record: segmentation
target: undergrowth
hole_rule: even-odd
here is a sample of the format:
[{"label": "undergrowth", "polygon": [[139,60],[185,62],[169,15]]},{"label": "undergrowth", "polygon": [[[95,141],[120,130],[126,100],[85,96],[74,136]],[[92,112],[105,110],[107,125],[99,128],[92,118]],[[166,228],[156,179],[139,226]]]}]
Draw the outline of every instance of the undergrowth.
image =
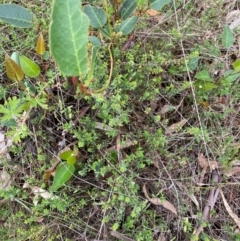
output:
[{"label": "undergrowth", "polygon": [[[211,172],[208,168],[203,180],[206,185],[197,185],[202,174],[202,169],[198,162],[199,153],[203,153],[209,161],[216,161],[229,171],[234,161],[239,159],[239,77],[231,82],[222,82],[222,75],[231,68],[238,55],[237,44],[228,51],[221,46],[221,37],[227,13],[240,8],[237,2],[233,4],[222,1],[181,1],[164,6],[160,21],[158,17],[142,16],[134,33],[134,39],[127,51],[120,50],[128,38],[123,36],[116,41],[113,46],[114,69],[111,83],[104,93],[85,95],[68,79],[61,75],[54,61],[50,57],[45,59],[41,66],[41,77],[29,81],[37,94],[33,94],[30,89],[24,90],[7,79],[3,57],[6,52],[21,51],[40,63],[39,57],[34,51],[39,29],[47,39],[51,1],[41,2],[21,0],[21,4],[35,13],[36,22],[33,28],[26,31],[4,25],[0,26],[2,34],[0,64],[1,73],[0,100],[1,106],[7,109],[16,121],[15,125],[4,126],[1,119],[1,132],[16,138],[8,151],[9,157],[2,155],[0,159],[1,170],[5,170],[11,175],[11,184],[8,190],[0,189],[1,201],[0,233],[3,240],[132,240],[143,241],[166,240],[194,240],[193,230],[202,223],[204,228],[198,240],[239,240],[239,229],[226,210],[221,198],[218,198],[208,221],[204,220],[202,212],[210,189]],[[37,197],[33,187],[42,188],[47,191],[53,179],[45,180],[45,172],[52,166],[62,147],[76,145],[79,151],[74,176],[54,194],[59,198],[50,198]],[[220,186],[232,209],[239,217],[239,182],[236,176],[222,176]],[[102,47],[98,54],[95,67],[95,77],[90,85],[95,89],[100,88],[109,76],[109,58],[107,48]],[[210,90],[194,87],[195,75],[202,70],[207,70],[217,87]],[[177,209],[178,215],[162,205],[156,205],[156,199],[169,202]],[[27,108],[27,103],[31,103],[33,107],[24,120],[22,115]],[[144,186],[152,200],[149,200],[143,190]],[[239,30],[233,33],[238,36]]]}]

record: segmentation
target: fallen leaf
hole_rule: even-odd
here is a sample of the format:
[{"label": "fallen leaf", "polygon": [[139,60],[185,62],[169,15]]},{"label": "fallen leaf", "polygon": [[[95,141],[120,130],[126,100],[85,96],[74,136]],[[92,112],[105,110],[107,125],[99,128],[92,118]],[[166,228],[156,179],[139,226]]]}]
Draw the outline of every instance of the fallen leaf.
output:
[{"label": "fallen leaf", "polygon": [[180,190],[185,192],[187,195],[197,207],[198,209],[200,206],[198,202],[197,199],[194,195],[195,194],[191,194],[189,191],[189,188],[188,188],[180,182],[176,181],[176,183],[180,189]]},{"label": "fallen leaf", "polygon": [[173,124],[169,127],[167,129],[165,132],[165,134],[170,134],[176,132],[177,132],[186,124],[188,120],[186,119],[184,119],[178,122]]},{"label": "fallen leaf", "polygon": [[207,111],[209,108],[210,104],[209,103],[205,101],[201,101],[200,104],[200,105],[206,109]]},{"label": "fallen leaf", "polygon": [[161,109],[159,113],[160,114],[162,115],[167,113],[171,111],[177,110],[180,106],[181,105],[172,106],[174,105],[165,104],[167,105],[164,105]]},{"label": "fallen leaf", "polygon": [[157,241],[166,241],[167,240],[164,234],[165,233],[161,233],[159,236]]},{"label": "fallen leaf", "polygon": [[202,154],[204,153],[200,153],[198,156],[198,163],[199,165],[202,169],[206,169],[208,166],[208,162],[204,155]]},{"label": "fallen leaf", "polygon": [[[5,132],[0,131],[0,156],[4,157],[8,160],[11,160],[11,158],[8,152],[8,147],[10,147],[12,143],[11,144],[11,140],[5,140],[7,139],[5,134],[3,133]],[[1,159],[0,164],[2,161]]]},{"label": "fallen leaf", "polygon": [[143,192],[145,196],[152,204],[156,205],[160,205],[164,207],[166,209],[170,211],[177,216],[178,216],[176,208],[168,201],[166,200],[161,200],[158,198],[150,198],[147,192],[146,186],[144,183],[143,188]]},{"label": "fallen leaf", "polygon": [[9,190],[10,187],[12,182],[11,183],[11,178],[7,171],[3,169],[4,170],[0,171],[0,190]]},{"label": "fallen leaf", "polygon": [[240,177],[240,167],[236,166],[235,166],[230,169],[232,170],[227,171],[223,171],[223,174],[227,176],[228,177],[236,175],[239,175]]},{"label": "fallen leaf", "polygon": [[232,218],[235,222],[240,229],[240,220],[236,214],[232,211],[226,199],[225,198],[223,193],[221,189],[220,188],[220,193],[222,197],[224,205],[228,213]]},{"label": "fallen leaf", "polygon": [[23,188],[30,188],[32,192],[35,196],[34,195],[33,202],[33,203],[35,207],[38,203],[39,197],[42,197],[44,199],[48,199],[52,200],[54,199],[58,199],[59,197],[55,195],[54,194],[47,191],[46,190],[39,187],[35,186],[32,187],[29,183],[24,183]]},{"label": "fallen leaf", "polygon": [[159,11],[158,13],[157,11],[152,9],[148,9],[147,12],[147,14],[151,16],[155,16],[159,15]]}]

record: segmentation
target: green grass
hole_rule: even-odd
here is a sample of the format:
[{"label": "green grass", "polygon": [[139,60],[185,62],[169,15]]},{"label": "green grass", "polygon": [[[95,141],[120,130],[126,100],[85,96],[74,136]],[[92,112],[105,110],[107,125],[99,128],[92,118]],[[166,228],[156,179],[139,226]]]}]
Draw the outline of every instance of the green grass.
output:
[{"label": "green grass", "polygon": [[[43,32],[47,43],[51,1],[29,1],[23,0],[18,3],[26,7],[34,13],[34,26],[26,30],[18,29],[1,23],[0,64],[1,75],[0,102],[1,106],[7,106],[10,97],[45,104],[48,108],[34,107],[25,122],[14,127],[1,127],[1,132],[8,135],[9,140],[17,133],[18,142],[13,143],[7,150],[12,159],[8,161],[4,155],[0,156],[0,170],[6,170],[11,177],[11,186],[9,190],[0,190],[0,236],[5,240],[118,240],[155,241],[162,235],[168,240],[191,240],[194,229],[201,223],[206,223],[198,240],[240,240],[236,224],[227,212],[220,195],[207,222],[202,219],[202,212],[209,194],[211,175],[209,168],[202,181],[206,185],[198,186],[202,170],[198,163],[197,157],[201,153],[211,161],[216,161],[229,171],[234,160],[239,160],[239,78],[229,84],[221,84],[221,71],[232,69],[232,64],[238,57],[237,42],[229,52],[221,45],[221,36],[225,23],[226,15],[237,7],[229,4],[227,9],[222,1],[206,1],[201,3],[197,1],[177,2],[175,8],[173,4],[166,5],[160,14],[166,14],[163,22],[159,23],[156,19],[143,16],[134,34],[135,38],[134,43],[127,51],[120,51],[127,38],[122,37],[113,44],[114,63],[113,76],[110,85],[104,93],[91,96],[84,96],[66,79],[59,72],[52,58],[45,61],[41,79],[30,79],[38,94],[34,96],[31,92],[21,90],[19,86],[7,79],[5,71],[4,54],[19,51],[37,62],[40,60],[35,52],[35,47],[39,31]],[[75,144],[80,149],[74,177],[55,193],[60,198],[54,199],[36,198],[33,187],[40,187],[48,191],[52,178],[46,183],[44,172],[52,166],[63,142],[66,146]],[[232,209],[238,216],[239,182],[237,178],[224,176],[221,182],[222,191]],[[109,56],[106,48],[102,48],[98,55],[95,71],[95,77],[91,85],[94,89],[100,88],[108,77],[109,69]],[[206,69],[217,85],[216,89],[208,91],[194,88],[195,74]],[[162,206],[149,202],[142,189],[145,184],[150,197],[169,202],[178,210],[178,217]],[[188,70],[184,61],[193,60],[199,57],[197,66],[193,63]],[[172,126],[184,119],[188,121],[182,126]],[[15,115],[24,113],[16,107]],[[25,188],[27,182],[31,187]]]}]

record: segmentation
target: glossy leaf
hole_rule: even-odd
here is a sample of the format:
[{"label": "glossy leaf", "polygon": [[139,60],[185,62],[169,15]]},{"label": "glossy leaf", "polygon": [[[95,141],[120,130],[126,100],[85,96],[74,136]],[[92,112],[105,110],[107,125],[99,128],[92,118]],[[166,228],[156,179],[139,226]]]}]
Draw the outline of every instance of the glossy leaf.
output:
[{"label": "glossy leaf", "polygon": [[56,169],[55,175],[54,178],[52,185],[49,190],[53,192],[56,191],[61,187],[73,176],[75,169],[74,165],[69,165],[68,163],[64,162],[65,163],[60,163]]},{"label": "glossy leaf", "polygon": [[117,32],[122,32],[123,35],[129,35],[127,34],[131,33],[135,26],[138,21],[138,17],[134,16],[132,17],[127,19],[123,21],[120,25],[121,26],[117,26],[116,29]]},{"label": "glossy leaf", "polygon": [[222,44],[225,48],[229,48],[233,45],[234,41],[234,36],[229,26],[227,24],[224,28],[222,35]]},{"label": "glossy leaf", "polygon": [[66,76],[85,76],[88,71],[87,47],[88,41],[88,34],[89,20],[86,14],[82,11],[81,6],[81,1],[77,0],[65,1],[67,0],[54,0],[52,8],[50,31],[50,46],[51,52],[55,60],[58,64],[61,72]]},{"label": "glossy leaf", "polygon": [[200,80],[207,81],[213,81],[213,79],[212,79],[207,71],[208,70],[203,70],[199,72],[195,75],[195,78]]},{"label": "glossy leaf", "polygon": [[233,64],[233,66],[234,70],[239,72],[240,70],[240,59],[237,59]]},{"label": "glossy leaf", "polygon": [[11,59],[14,60],[15,64],[16,62],[20,67],[19,56],[19,52],[13,52],[11,56]]},{"label": "glossy leaf", "polygon": [[19,58],[21,67],[22,67],[23,71],[25,74],[27,76],[31,78],[35,78],[39,76],[40,72],[40,67],[34,62],[30,59],[23,55],[22,54]]},{"label": "glossy leaf", "polygon": [[105,25],[107,21],[107,17],[105,11],[101,8],[95,7],[91,5],[86,5],[84,8],[84,12],[86,13],[89,18],[90,22],[90,25],[95,28],[99,28]]},{"label": "glossy leaf", "polygon": [[40,55],[44,55],[42,54],[46,51],[44,39],[42,34],[41,32],[38,38],[36,48],[36,52]]},{"label": "glossy leaf", "polygon": [[29,10],[21,6],[14,4],[0,4],[0,19],[1,19],[6,22],[20,28],[27,28],[32,26],[32,15],[29,11]]},{"label": "glossy leaf", "polygon": [[119,10],[119,13],[122,19],[124,20],[131,16],[131,15],[135,10],[137,8],[137,4],[135,0],[126,0],[121,6]]},{"label": "glossy leaf", "polygon": [[6,54],[5,57],[6,72],[7,76],[10,80],[20,82],[24,77],[24,73],[21,67],[13,60]]},{"label": "glossy leaf", "polygon": [[171,1],[169,0],[149,0],[150,4],[150,8],[154,10],[161,10],[163,6],[169,3]]}]

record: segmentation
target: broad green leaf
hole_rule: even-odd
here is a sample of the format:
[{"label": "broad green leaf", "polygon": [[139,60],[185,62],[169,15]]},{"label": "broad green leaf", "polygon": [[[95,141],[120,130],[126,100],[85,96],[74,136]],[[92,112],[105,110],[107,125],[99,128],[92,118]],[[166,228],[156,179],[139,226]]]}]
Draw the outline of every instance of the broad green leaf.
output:
[{"label": "broad green leaf", "polygon": [[21,67],[13,60],[6,54],[5,57],[6,72],[7,76],[10,80],[20,82],[24,77],[24,73]]},{"label": "broad green leaf", "polygon": [[68,163],[64,162],[62,163],[60,163],[56,169],[56,171],[52,185],[49,190],[53,192],[56,191],[61,187],[73,176],[75,169],[74,165],[69,165]]},{"label": "broad green leaf", "polygon": [[117,32],[122,32],[123,35],[127,35],[127,34],[131,33],[135,26],[138,20],[138,17],[134,16],[132,17],[127,19],[123,21],[120,25],[121,26],[117,26],[116,29]]},{"label": "broad green leaf", "polygon": [[194,86],[195,88],[200,90],[200,89],[202,90],[209,91],[215,88],[218,88],[216,87],[218,86],[213,83],[208,81],[204,81],[199,79],[194,82]]},{"label": "broad green leaf", "polygon": [[19,52],[13,52],[11,56],[11,59],[14,60],[15,64],[16,62],[20,67],[19,56]]},{"label": "broad green leaf", "polygon": [[19,55],[20,64],[22,68],[24,73],[25,73],[25,75],[31,78],[34,78],[39,76],[40,72],[40,67],[34,62],[30,59],[23,55],[21,55],[20,57]]},{"label": "broad green leaf", "polygon": [[88,16],[90,21],[90,25],[95,28],[99,28],[105,25],[107,21],[107,17],[105,11],[101,8],[95,7],[91,5],[86,5],[83,10],[87,15]]},{"label": "broad green leaf", "polygon": [[199,72],[195,75],[195,78],[200,80],[207,81],[213,81],[213,80],[210,76],[208,72],[205,70],[203,70]]},{"label": "broad green leaf", "polygon": [[6,22],[20,28],[27,28],[32,26],[32,15],[29,11],[29,10],[25,8],[15,4],[0,4],[0,19],[1,19]]},{"label": "broad green leaf", "polygon": [[137,7],[137,4],[135,0],[126,0],[121,6],[119,10],[119,14],[120,14],[122,20],[124,20],[131,16],[131,15]]},{"label": "broad green leaf", "polygon": [[171,1],[169,0],[149,0],[150,4],[150,8],[154,10],[161,10],[163,6],[169,3]]},{"label": "broad green leaf", "polygon": [[234,41],[234,36],[229,26],[227,24],[224,28],[222,35],[222,44],[225,48],[229,48],[233,45]]},{"label": "broad green leaf", "polygon": [[44,39],[42,34],[41,32],[38,38],[36,48],[36,52],[40,55],[44,55],[42,54],[46,51]]},{"label": "broad green leaf", "polygon": [[94,36],[90,36],[89,39],[93,46],[96,47],[101,47],[101,43],[99,39],[98,38]]},{"label": "broad green leaf", "polygon": [[240,70],[240,59],[237,59],[233,64],[233,66],[234,70],[239,72]]},{"label": "broad green leaf", "polygon": [[88,34],[89,20],[86,14],[82,11],[81,6],[81,1],[77,0],[54,0],[52,8],[50,31],[50,46],[51,52],[56,62],[58,63],[60,71],[66,76],[85,76],[88,71],[87,47],[88,41]]}]

